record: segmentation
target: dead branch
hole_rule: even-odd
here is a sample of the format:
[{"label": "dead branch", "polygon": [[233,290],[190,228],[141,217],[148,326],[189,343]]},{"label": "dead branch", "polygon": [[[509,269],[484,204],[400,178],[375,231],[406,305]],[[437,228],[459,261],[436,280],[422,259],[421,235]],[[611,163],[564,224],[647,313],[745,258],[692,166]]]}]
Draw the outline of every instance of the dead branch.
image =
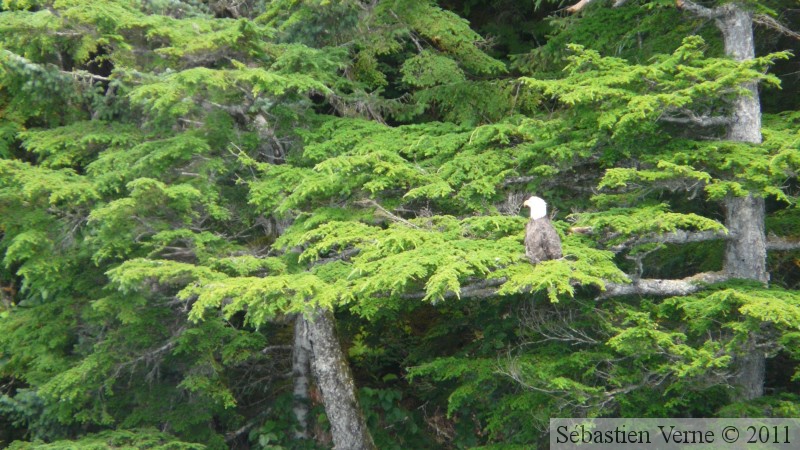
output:
[{"label": "dead branch", "polygon": [[560,307],[556,305],[537,305],[537,307],[526,308],[521,315],[521,326],[543,337],[527,344],[538,344],[551,341],[562,342],[572,345],[599,345],[604,342],[591,336],[588,332],[598,331],[591,327],[587,330],[579,328],[574,325],[578,319],[575,315],[575,309]]},{"label": "dead branch", "polygon": [[774,30],[780,33],[793,38],[800,40],[800,33],[794,31],[789,28],[774,18],[770,16],[763,14],[758,14],[753,17],[753,23],[761,25]]}]

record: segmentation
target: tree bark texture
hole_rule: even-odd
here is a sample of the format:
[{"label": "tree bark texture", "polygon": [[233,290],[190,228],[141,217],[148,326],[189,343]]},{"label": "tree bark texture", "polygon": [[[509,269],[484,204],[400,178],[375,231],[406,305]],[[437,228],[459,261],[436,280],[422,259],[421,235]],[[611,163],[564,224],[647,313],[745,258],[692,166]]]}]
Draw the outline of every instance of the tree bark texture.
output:
[{"label": "tree bark texture", "polygon": [[766,357],[764,351],[759,349],[757,345],[757,338],[754,336],[750,336],[740,349],[741,353],[734,359],[735,367],[734,382],[739,391],[740,397],[744,400],[749,400],[756,399],[763,396],[764,392],[764,384],[766,364]]},{"label": "tree bark texture", "polygon": [[725,222],[730,234],[726,247],[724,263],[725,272],[732,278],[751,279],[766,283],[769,278],[766,266],[767,247],[764,220],[764,199],[749,195],[745,197],[730,197],[725,200],[726,218]]},{"label": "tree bark texture", "polygon": [[333,313],[328,309],[317,308],[307,322],[313,357],[313,368],[317,384],[321,392],[327,417],[331,425],[334,450],[371,450],[375,447],[356,397],[355,384],[349,367],[342,351],[336,334]]},{"label": "tree bark texture", "polygon": [[299,313],[295,319],[292,368],[294,401],[293,404],[293,411],[299,427],[294,434],[294,439],[309,439],[308,426],[308,419],[310,399],[309,398],[309,387],[311,375],[311,344],[309,339],[307,319]]},{"label": "tree bark texture", "polygon": [[[731,235],[727,243],[724,262],[724,271],[735,278],[752,279],[766,283],[769,278],[766,268],[766,241],[764,221],[764,199],[749,195],[745,197],[730,196],[725,200],[726,225]],[[734,3],[729,3],[717,8],[721,15],[716,17],[716,24],[722,33],[726,54],[738,61],[753,59],[755,55],[752,14],[741,5]],[[761,127],[761,111],[757,84],[753,82],[744,85],[750,94],[738,96],[733,105],[733,120],[728,129],[728,140],[758,144],[762,142]],[[741,390],[741,394],[745,400],[762,397],[765,374],[765,354],[757,349],[755,336],[751,336],[741,349],[741,354],[735,358],[734,363],[736,368],[735,383]]]},{"label": "tree bark texture", "polygon": [[[725,51],[727,55],[738,61],[754,59],[755,53],[752,19],[752,13],[739,5],[731,3],[720,7],[721,15],[716,19],[716,23],[723,35]],[[740,142],[761,143],[761,113],[759,95],[756,81],[743,85],[751,94],[739,96],[734,103],[733,120],[728,130],[728,140]]]}]

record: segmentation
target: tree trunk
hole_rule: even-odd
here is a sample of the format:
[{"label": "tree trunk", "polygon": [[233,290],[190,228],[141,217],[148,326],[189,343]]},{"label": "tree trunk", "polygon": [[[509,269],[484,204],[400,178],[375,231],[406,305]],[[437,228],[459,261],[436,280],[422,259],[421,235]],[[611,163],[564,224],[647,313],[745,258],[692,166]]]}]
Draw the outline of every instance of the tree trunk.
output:
[{"label": "tree trunk", "polygon": [[741,348],[741,353],[735,358],[735,366],[737,371],[735,374],[735,383],[739,391],[740,397],[744,400],[752,400],[763,396],[764,392],[764,385],[766,362],[764,351],[757,349],[756,338],[751,335]]},{"label": "tree trunk", "polygon": [[294,439],[308,439],[308,417],[310,400],[309,397],[309,389],[311,366],[311,344],[310,344],[307,320],[302,314],[298,314],[295,320],[293,350],[293,360],[292,365],[294,402],[293,403],[293,411],[299,427],[294,434]]},{"label": "tree trunk", "polygon": [[[752,26],[752,13],[746,10],[740,5],[731,3],[720,7],[721,15],[716,19],[716,23],[723,36],[726,55],[738,61],[754,59],[755,50]],[[728,139],[733,141],[755,143],[761,143],[761,113],[759,95],[756,81],[743,85],[751,94],[740,96],[735,100],[733,113],[734,123],[728,128]]]},{"label": "tree trunk", "polygon": [[730,197],[725,200],[726,216],[725,224],[730,234],[726,247],[724,264],[725,272],[734,278],[751,279],[766,283],[769,278],[766,268],[766,243],[764,223],[764,199],[749,195],[745,197]]},{"label": "tree trunk", "polygon": [[313,356],[314,373],[323,398],[326,414],[331,425],[334,450],[373,450],[375,447],[356,397],[354,380],[341,348],[336,334],[333,313],[328,309],[317,308],[311,318],[307,323]]},{"label": "tree trunk", "polygon": [[[751,279],[766,283],[769,278],[766,267],[766,242],[764,220],[764,199],[749,195],[745,197],[730,196],[725,200],[726,218],[726,225],[731,235],[725,251],[724,268],[725,272],[736,278]],[[752,13],[738,4],[729,3],[717,8],[721,14],[716,18],[716,23],[723,36],[726,54],[738,61],[753,59],[755,55],[755,50],[752,26]],[[733,121],[728,130],[728,140],[758,144],[762,142],[760,101],[756,82],[751,82],[744,86],[751,94],[739,96],[735,101],[733,107]],[[745,400],[762,397],[765,373],[765,354],[756,347],[756,336],[751,336],[741,350],[741,354],[735,358],[736,372],[734,382],[741,390],[741,394]]]}]

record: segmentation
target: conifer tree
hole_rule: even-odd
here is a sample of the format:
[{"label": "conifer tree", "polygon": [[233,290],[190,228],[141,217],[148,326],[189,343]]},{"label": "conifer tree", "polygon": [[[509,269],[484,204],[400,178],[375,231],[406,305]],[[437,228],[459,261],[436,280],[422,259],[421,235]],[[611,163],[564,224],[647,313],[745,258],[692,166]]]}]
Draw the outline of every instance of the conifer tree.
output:
[{"label": "conifer tree", "polygon": [[[795,371],[800,308],[791,252],[798,248],[795,202],[798,155],[795,113],[762,114],[758,86],[779,86],[774,69],[791,55],[776,47],[756,54],[753,20],[788,33],[779,20],[784,3],[579,2],[567,17],[539,1],[536,28],[505,1],[438,3],[427,0],[225,2],[9,0],[0,9],[0,352],[0,430],[0,439],[20,448],[123,445],[180,448],[407,448],[535,445],[549,417],[562,414],[629,416],[798,413],[796,396],[763,395],[765,354],[783,350],[782,360]],[[532,193],[549,201],[565,257],[532,266],[524,254],[521,203]],[[494,42],[474,30],[495,34]]]},{"label": "conifer tree", "polygon": [[[767,243],[764,221],[764,195],[776,195],[780,198],[785,198],[781,191],[776,194],[774,186],[751,186],[743,183],[734,189],[727,189],[724,195],[725,225],[728,232],[724,237],[726,247],[723,265],[724,276],[714,281],[726,278],[752,279],[766,284],[770,278],[767,269]],[[676,116],[672,114],[661,120],[703,128],[724,126],[727,130],[723,139],[734,143],[761,144],[761,111],[758,88],[755,82],[743,83],[737,96],[731,100],[723,116],[711,117],[706,114],[685,109]],[[754,10],[760,5],[729,2],[709,7],[692,2],[680,0],[675,3],[678,8],[692,15],[708,20],[713,20],[721,35],[725,55],[737,61],[749,61],[755,58],[755,43],[753,35]],[[745,399],[753,399],[763,395],[764,374],[764,351],[759,349],[758,336],[753,336],[744,344],[744,349],[739,358],[737,382]],[[786,30],[776,21],[761,13],[761,20],[779,31]],[[647,293],[654,294],[671,295],[672,291],[661,286],[654,287]],[[568,9],[572,12],[580,11],[588,2],[579,2]],[[769,159],[776,154],[765,153],[761,164],[769,164]],[[708,234],[697,239],[718,239],[719,235]],[[719,198],[723,194],[722,190],[715,192],[714,197]],[[734,173],[734,177],[749,178],[744,174]],[[615,2],[614,7],[619,6],[625,2]],[[751,165],[760,164],[752,160]]]}]

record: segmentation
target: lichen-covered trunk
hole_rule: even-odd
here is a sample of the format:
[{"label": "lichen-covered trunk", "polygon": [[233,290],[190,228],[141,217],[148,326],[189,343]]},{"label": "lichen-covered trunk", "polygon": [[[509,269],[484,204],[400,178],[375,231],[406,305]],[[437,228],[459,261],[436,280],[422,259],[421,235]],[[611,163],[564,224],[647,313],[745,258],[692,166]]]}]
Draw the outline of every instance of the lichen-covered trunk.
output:
[{"label": "lichen-covered trunk", "polygon": [[294,400],[293,405],[293,411],[299,426],[294,435],[294,439],[308,439],[309,435],[308,431],[309,397],[309,388],[311,373],[311,346],[308,334],[308,330],[307,319],[299,313],[295,320],[293,349],[293,360],[292,367]]},{"label": "lichen-covered trunk", "polygon": [[336,334],[333,314],[330,310],[317,308],[307,323],[313,356],[313,368],[317,384],[321,392],[327,417],[330,422],[334,448],[338,450],[371,450],[375,447],[356,397],[355,384],[349,367],[342,351]]},{"label": "lichen-covered trunk", "polygon": [[[769,278],[766,267],[766,242],[764,222],[764,199],[750,195],[744,197],[729,196],[725,201],[726,225],[730,234],[725,252],[724,271],[735,278],[752,279],[766,283]],[[752,26],[752,13],[734,2],[721,6],[723,14],[715,20],[723,35],[725,50],[727,55],[739,61],[754,59],[755,50]],[[733,121],[728,130],[728,140],[758,144],[762,142],[761,127],[761,111],[757,85],[753,82],[744,86],[751,94],[739,96],[735,101],[733,107]],[[741,353],[735,360],[735,383],[741,391],[741,396],[746,400],[762,397],[765,372],[765,354],[756,346],[757,336],[751,336],[741,349]]]}]

